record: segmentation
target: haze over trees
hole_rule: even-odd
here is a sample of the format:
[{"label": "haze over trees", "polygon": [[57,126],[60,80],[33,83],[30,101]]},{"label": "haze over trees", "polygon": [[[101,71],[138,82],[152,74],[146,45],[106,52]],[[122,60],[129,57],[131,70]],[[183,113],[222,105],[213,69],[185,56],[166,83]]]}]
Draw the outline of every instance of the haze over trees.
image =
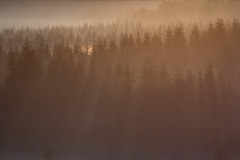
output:
[{"label": "haze over trees", "polygon": [[[0,33],[0,150],[8,152],[29,151],[45,160],[54,160],[58,158],[55,153],[68,159],[74,158],[91,159],[160,159],[164,157],[169,157],[174,159],[189,158],[212,159],[217,160],[228,159],[229,155],[238,155],[239,151],[240,117],[240,62],[240,21],[236,19],[226,21],[219,17],[212,22],[203,24],[196,22],[189,23],[177,22],[166,24],[154,24],[148,25],[137,22],[127,21],[123,23],[115,22],[107,24],[100,23],[86,24],[76,27],[58,26],[38,28],[5,28]],[[54,147],[45,151],[42,157],[38,153],[50,146]]]}]

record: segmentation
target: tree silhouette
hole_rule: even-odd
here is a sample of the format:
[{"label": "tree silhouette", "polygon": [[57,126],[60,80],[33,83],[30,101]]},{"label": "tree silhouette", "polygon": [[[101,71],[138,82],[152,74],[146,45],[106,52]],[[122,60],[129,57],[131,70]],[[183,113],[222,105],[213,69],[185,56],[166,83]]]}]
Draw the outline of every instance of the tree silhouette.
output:
[{"label": "tree silhouette", "polygon": [[[189,55],[190,57],[189,61],[195,61],[193,60],[197,59],[202,61],[202,55],[203,57],[202,52],[203,52],[202,49],[202,39],[200,31],[197,24],[195,23],[194,22],[193,27],[190,34],[188,45]],[[192,67],[195,64],[191,64]]]},{"label": "tree silhouette", "polygon": [[173,32],[170,26],[168,26],[168,30],[166,31],[166,35],[164,41],[164,53],[167,59],[167,63],[168,62],[173,58]]},{"label": "tree silhouette", "polygon": [[40,67],[39,66],[38,59],[37,59],[33,49],[31,48],[31,44],[27,39],[23,46],[22,45],[21,55],[18,62],[17,67],[19,76],[18,77],[19,83],[26,83],[30,84],[39,79],[41,75]]},{"label": "tree silhouette", "polygon": [[51,58],[50,51],[48,44],[46,44],[46,43],[43,39],[43,37],[41,37],[40,40],[37,50],[37,55],[36,55],[39,60],[40,66],[42,72],[45,76],[47,74],[48,66],[49,68],[49,63]]},{"label": "tree silhouette", "polygon": [[175,64],[176,63],[178,65],[184,65],[184,64],[186,61],[186,56],[187,46],[186,42],[187,42],[184,32],[184,28],[183,23],[180,23],[174,28],[173,33],[173,43],[174,55],[173,59]]},{"label": "tree silhouette", "polygon": [[153,53],[154,53],[156,58],[160,59],[159,56],[161,55],[162,51],[162,44],[163,46],[162,41],[162,37],[160,33],[155,33],[152,38],[152,47],[151,47],[153,51]]},{"label": "tree silhouette", "polygon": [[3,51],[1,44],[0,46],[0,89],[4,86],[5,80],[7,76],[8,72],[7,67],[6,63],[7,65],[7,56],[5,52],[6,51]]},{"label": "tree silhouette", "polygon": [[[77,27],[69,27],[57,26],[32,30],[28,28],[3,30],[1,34],[2,48],[0,52],[0,79],[1,83],[0,98],[1,114],[4,118],[0,129],[5,133],[0,136],[1,142],[5,145],[12,136],[16,137],[16,141],[20,144],[31,135],[36,135],[36,143],[40,142],[44,135],[51,143],[55,140],[61,140],[67,137],[73,143],[83,142],[90,151],[97,152],[108,150],[113,153],[124,151],[127,145],[127,151],[138,153],[148,154],[165,152],[172,153],[187,153],[188,149],[192,152],[201,149],[202,154],[214,153],[214,148],[221,146],[230,146],[234,149],[239,145],[239,141],[234,141],[240,132],[239,121],[239,92],[236,86],[238,86],[239,48],[238,42],[240,30],[238,19],[228,23],[219,19],[205,27],[195,23],[187,25],[182,23],[174,24],[167,26],[147,26],[126,21],[127,25],[114,23],[106,25],[102,24],[88,24]],[[49,148],[43,158],[52,157],[53,153]],[[64,132],[53,140],[50,138],[59,132]],[[40,136],[44,129],[50,133]],[[156,32],[156,27],[161,28],[161,32]],[[35,127],[39,127],[38,134]],[[43,122],[40,117],[45,117]],[[59,122],[55,128],[55,122]],[[216,159],[224,157],[220,155]],[[53,122],[48,124],[44,122]],[[11,131],[10,135],[6,134]]]}]

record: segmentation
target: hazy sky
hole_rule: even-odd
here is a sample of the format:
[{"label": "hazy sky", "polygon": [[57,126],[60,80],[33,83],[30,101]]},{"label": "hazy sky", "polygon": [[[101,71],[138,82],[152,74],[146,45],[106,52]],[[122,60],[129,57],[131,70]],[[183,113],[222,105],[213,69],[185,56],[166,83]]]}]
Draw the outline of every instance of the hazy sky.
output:
[{"label": "hazy sky", "polygon": [[[215,1],[208,1],[180,0],[180,2],[186,3],[183,7],[190,6],[191,10],[187,15],[179,14],[177,9],[173,7],[172,10],[167,9],[165,14],[152,14],[151,10],[152,11],[156,11],[162,0],[148,1],[138,1],[134,0],[130,1],[125,0],[119,1],[103,1],[100,0],[96,1],[0,1],[0,29],[7,27],[24,27],[28,26],[33,27],[45,26],[60,25],[67,25],[65,26],[74,25],[74,26],[88,22],[103,22],[116,21],[120,17],[122,18],[127,17],[129,18],[133,12],[142,8],[150,9],[146,12],[135,12],[135,17],[133,18],[141,21],[143,19],[147,21],[153,22],[155,18],[157,21],[161,20],[161,22],[164,18],[171,21],[177,19],[185,20],[193,18],[195,20],[204,19],[204,20],[208,19],[213,20],[220,17],[227,19],[235,17],[239,17],[240,13],[240,1],[229,1],[225,0]],[[206,11],[200,9],[204,4]],[[205,12],[208,12],[205,17],[204,14]],[[179,5],[177,6],[181,8],[183,6]],[[212,13],[207,11],[211,10]]]},{"label": "hazy sky", "polygon": [[0,24],[0,28],[13,26],[17,27],[28,26],[26,25],[33,26],[60,25],[60,24],[69,25],[77,25],[86,22],[100,21],[104,22],[109,21],[116,20],[116,16],[117,17],[130,10],[136,9],[141,7],[145,7],[151,9],[155,8],[161,1],[149,1],[151,2],[143,1],[93,1],[89,2],[85,1],[20,1],[0,1],[0,18],[1,22]]}]

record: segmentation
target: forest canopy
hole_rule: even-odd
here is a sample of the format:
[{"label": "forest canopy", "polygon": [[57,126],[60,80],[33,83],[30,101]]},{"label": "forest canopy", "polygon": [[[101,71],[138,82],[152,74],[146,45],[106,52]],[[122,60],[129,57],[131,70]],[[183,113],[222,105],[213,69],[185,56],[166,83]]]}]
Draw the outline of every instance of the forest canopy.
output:
[{"label": "forest canopy", "polygon": [[[239,156],[240,112],[240,21],[237,16],[237,2],[222,1],[214,6],[215,2],[206,1],[200,2],[164,1],[154,8],[143,8],[128,11],[129,17],[108,22],[88,22],[78,25],[62,25],[10,27],[3,27],[0,32],[0,152],[4,155],[8,153],[12,156],[21,157],[21,153],[27,153],[35,158],[47,160],[60,159],[159,159],[167,158],[171,159],[204,159],[225,160],[229,157]],[[202,4],[195,10],[193,6]]]}]

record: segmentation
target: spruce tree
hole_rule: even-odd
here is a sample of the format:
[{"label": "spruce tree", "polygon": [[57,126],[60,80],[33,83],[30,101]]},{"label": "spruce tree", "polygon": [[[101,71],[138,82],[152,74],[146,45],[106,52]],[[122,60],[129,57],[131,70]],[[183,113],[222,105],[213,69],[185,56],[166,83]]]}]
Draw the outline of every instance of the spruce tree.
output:
[{"label": "spruce tree", "polygon": [[166,35],[164,39],[163,50],[164,54],[163,52],[163,58],[164,58],[166,63],[169,63],[173,57],[173,32],[170,26],[168,26],[168,28],[166,32]]},{"label": "spruce tree", "polygon": [[33,85],[36,80],[38,80],[41,76],[40,66],[39,65],[38,60],[34,51],[31,47],[31,44],[28,39],[27,39],[23,45],[22,48],[21,52],[21,56],[20,57],[17,65],[18,79],[19,83],[22,84]]},{"label": "spruce tree", "polygon": [[8,72],[7,63],[7,53],[6,55],[5,51],[3,51],[1,44],[0,47],[0,90],[5,84],[4,85],[5,81],[5,78],[6,80],[9,70]]},{"label": "spruce tree", "polygon": [[[190,34],[188,45],[189,53],[189,57],[188,61],[196,62],[194,61],[196,60],[202,60],[203,55],[202,54],[202,49],[201,38],[201,34],[199,30],[198,26],[195,22],[193,25],[193,27]],[[190,64],[193,65],[195,64]]]},{"label": "spruce tree", "polygon": [[175,66],[184,66],[186,63],[186,58],[187,44],[187,40],[185,36],[183,23],[180,23],[174,28],[173,33],[173,63],[177,65]]}]

